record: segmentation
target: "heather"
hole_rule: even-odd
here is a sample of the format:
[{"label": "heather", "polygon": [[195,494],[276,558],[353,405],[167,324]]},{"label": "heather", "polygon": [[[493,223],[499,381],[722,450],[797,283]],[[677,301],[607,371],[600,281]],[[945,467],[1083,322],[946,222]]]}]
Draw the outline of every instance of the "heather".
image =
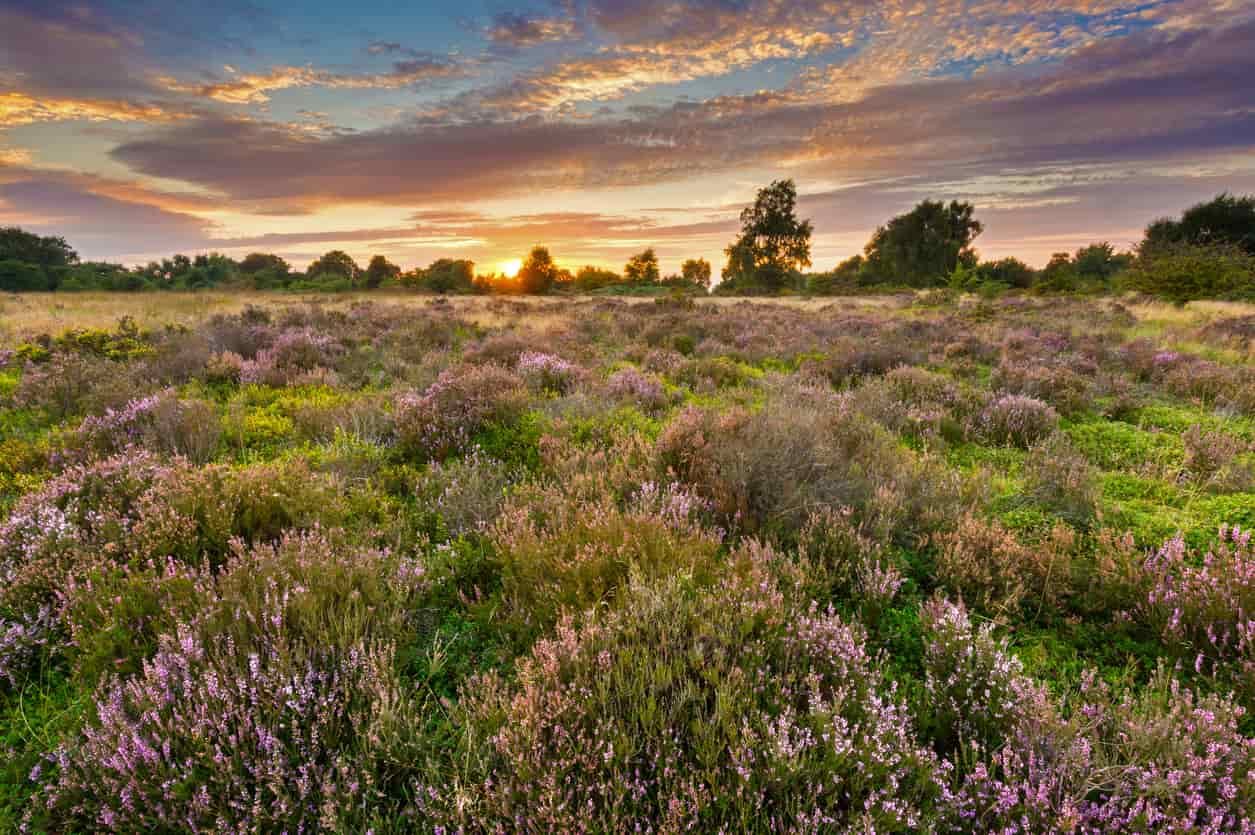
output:
[{"label": "heather", "polygon": [[311,303],[273,296],[262,305],[154,324],[163,307],[114,324],[19,336],[0,348],[0,831],[205,832],[1254,832],[1255,823],[1255,438],[1250,315],[1244,308],[1029,296],[975,298],[943,293],[830,302],[569,299],[559,304],[493,298]]}]

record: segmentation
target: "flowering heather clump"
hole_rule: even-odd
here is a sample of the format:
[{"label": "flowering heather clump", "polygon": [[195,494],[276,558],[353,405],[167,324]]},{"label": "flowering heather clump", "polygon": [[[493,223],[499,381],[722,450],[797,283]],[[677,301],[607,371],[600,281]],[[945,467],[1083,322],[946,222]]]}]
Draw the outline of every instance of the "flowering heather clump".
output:
[{"label": "flowering heather clump", "polygon": [[212,457],[221,435],[221,428],[214,405],[201,400],[182,400],[171,388],[130,402],[120,409],[107,409],[103,415],[85,417],[70,441],[71,450],[100,455],[112,455],[134,445],[158,452],[183,455],[194,462],[203,463]]},{"label": "flowering heather clump", "polygon": [[451,537],[472,533],[482,533],[496,517],[507,499],[507,489],[522,478],[522,473],[489,457],[478,447],[474,447],[465,457],[445,463],[433,462],[418,484],[416,492],[420,500],[437,513]]},{"label": "flowering heather clump", "polygon": [[1050,706],[1045,689],[1026,675],[1020,662],[1008,652],[1006,640],[994,639],[992,624],[975,627],[963,605],[936,598],[923,606],[921,616],[925,631],[925,676],[923,706],[930,716],[927,727],[938,747],[948,752],[974,746],[981,751],[996,751],[1016,727],[1034,717],[1049,714]]},{"label": "flowering heather clump", "polygon": [[502,563],[503,599],[509,615],[525,634],[552,624],[564,608],[577,612],[613,596],[631,573],[651,578],[681,572],[710,580],[720,544],[720,532],[704,528],[698,520],[706,505],[678,484],[659,489],[650,485],[623,511],[605,498],[593,501],[575,499],[552,487],[516,491],[488,532]]},{"label": "flowering heather clump", "polygon": [[1147,557],[1143,569],[1147,590],[1142,612],[1144,618],[1176,652],[1198,672],[1234,677],[1245,693],[1255,694],[1255,548],[1250,531],[1223,525],[1215,542],[1200,559],[1187,550],[1183,537],[1178,534]]},{"label": "flowering heather clump", "polygon": [[519,374],[533,386],[539,389],[564,394],[570,391],[578,380],[580,375],[580,369],[575,365],[555,355],[533,351],[527,351],[520,355],[516,368]]},{"label": "flowering heather clump", "polygon": [[342,346],[329,335],[317,332],[308,327],[282,331],[269,347],[258,351],[254,359],[243,361],[240,370],[240,381],[246,383],[258,383],[277,387],[315,381],[321,372],[325,374],[329,366],[342,351]]},{"label": "flowering heather clump", "polygon": [[994,369],[991,382],[995,390],[1034,397],[1048,403],[1064,415],[1073,415],[1086,411],[1092,399],[1091,385],[1085,377],[1065,367],[1005,361]]},{"label": "flowering heather clump", "polygon": [[[1180,435],[1185,451],[1184,466],[1187,474],[1198,481],[1220,487],[1235,476],[1242,482],[1241,472],[1225,472],[1238,456],[1250,448],[1249,444],[1223,431],[1205,431],[1196,423]],[[1250,485],[1238,483],[1239,487]]]},{"label": "flowering heather clump", "polygon": [[1198,697],[1160,673],[1139,698],[1129,695],[1116,704],[1088,673],[1071,718],[1020,727],[1015,738],[986,761],[977,762],[943,806],[940,832],[1089,833],[1120,832],[1211,833],[1251,832],[1255,827],[1255,771],[1255,741],[1244,736],[1238,728],[1244,710],[1223,696]]},{"label": "flowering heather clump", "polygon": [[909,718],[880,680],[859,628],[826,611],[792,611],[769,583],[730,584],[702,593],[679,580],[655,586],[633,584],[623,605],[579,627],[564,623],[520,662],[516,687],[492,677],[478,681],[467,701],[465,722],[483,752],[483,772],[463,776],[457,797],[432,787],[430,804],[449,817],[448,825],[486,830],[557,831],[913,831],[924,824],[924,810],[942,790],[942,770],[933,755],[912,741]]},{"label": "flowering heather clump", "polygon": [[526,401],[522,381],[515,373],[494,365],[477,366],[464,366],[442,372],[437,380],[421,394],[410,393],[402,395],[395,404],[396,432],[402,444],[433,459],[440,459],[449,454],[467,448],[474,435],[491,423],[507,423],[522,413]]},{"label": "flowering heather clump", "polygon": [[[383,780],[396,761],[392,750],[415,715],[393,671],[388,631],[421,576],[382,553],[345,551],[317,532],[239,556],[228,568],[217,597],[200,617],[163,638],[156,654],[134,678],[110,683],[96,702],[95,715],[78,738],[54,753],[44,784],[43,803],[53,828],[95,826],[117,832],[186,829],[197,831],[341,831],[358,828],[385,799]],[[352,592],[347,608],[328,621],[324,607]]]},{"label": "flowering heather clump", "polygon": [[993,443],[1013,445],[1026,448],[1053,432],[1059,421],[1058,413],[1049,405],[1034,397],[1015,394],[1004,394],[993,400],[976,419],[975,427],[979,434]]},{"label": "flowering heather clump", "polygon": [[9,688],[18,688],[29,670],[36,666],[37,656],[48,643],[56,625],[51,606],[43,606],[27,617],[20,616],[12,621],[0,614],[0,681],[6,682]]},{"label": "flowering heather clump", "polygon": [[643,373],[634,367],[625,367],[612,374],[607,382],[607,390],[611,396],[618,399],[631,401],[640,406],[645,412],[660,412],[670,405],[672,398],[661,381],[653,375]]}]

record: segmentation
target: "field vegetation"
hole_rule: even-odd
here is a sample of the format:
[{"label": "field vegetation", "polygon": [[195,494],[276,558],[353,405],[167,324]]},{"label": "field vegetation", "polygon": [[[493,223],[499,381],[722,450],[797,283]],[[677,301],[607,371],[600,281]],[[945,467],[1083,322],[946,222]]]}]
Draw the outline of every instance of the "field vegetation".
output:
[{"label": "field vegetation", "polygon": [[[318,296],[209,293],[29,295],[0,300],[0,830],[42,832],[1255,832],[1255,307],[1227,301],[1177,305],[1136,296],[981,294],[953,289],[827,300],[438,297],[408,294]],[[787,286],[788,245],[767,268]]]}]

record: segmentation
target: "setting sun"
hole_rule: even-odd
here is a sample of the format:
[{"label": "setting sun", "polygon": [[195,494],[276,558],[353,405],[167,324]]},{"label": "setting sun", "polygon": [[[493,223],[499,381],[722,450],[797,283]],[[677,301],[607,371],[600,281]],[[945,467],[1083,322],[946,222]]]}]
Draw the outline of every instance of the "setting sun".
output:
[{"label": "setting sun", "polygon": [[508,277],[512,277],[516,276],[522,266],[522,260],[516,258],[501,262],[500,269],[503,274]]}]

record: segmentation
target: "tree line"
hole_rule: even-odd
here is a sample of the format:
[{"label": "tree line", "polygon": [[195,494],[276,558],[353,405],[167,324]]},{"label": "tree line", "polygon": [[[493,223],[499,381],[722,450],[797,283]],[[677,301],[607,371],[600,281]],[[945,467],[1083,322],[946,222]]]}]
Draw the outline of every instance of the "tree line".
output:
[{"label": "tree line", "polygon": [[1196,298],[1255,299],[1255,197],[1223,194],[1185,210],[1180,217],[1154,220],[1135,249],[1122,253],[1106,241],[1055,254],[1044,268],[1035,269],[1015,257],[982,261],[973,245],[983,228],[970,202],[925,200],[876,229],[862,251],[828,271],[803,272],[811,266],[812,222],[798,217],[796,185],[792,180],[779,180],[760,190],[740,216],[741,232],[727,248],[720,282],[712,289],[712,265],[703,258],[685,260],[679,273],[663,276],[652,247],[630,257],[620,272],[589,265],[573,271],[558,266],[547,247],[534,246],[515,275],[478,274],[471,260],[442,258],[425,267],[406,271],[379,254],[362,267],[344,251],[332,250],[299,271],[277,254],[257,252],[238,261],[222,254],[178,255],[134,269],[111,263],[82,261],[63,237],[36,235],[14,227],[0,230],[0,291],[37,291],[195,289],[235,287],[265,290],[340,291],[403,288],[435,293],[564,293],[623,294],[687,293],[840,295],[906,289],[939,288],[987,294],[1015,291],[1062,293],[1143,292],[1182,303]]}]

